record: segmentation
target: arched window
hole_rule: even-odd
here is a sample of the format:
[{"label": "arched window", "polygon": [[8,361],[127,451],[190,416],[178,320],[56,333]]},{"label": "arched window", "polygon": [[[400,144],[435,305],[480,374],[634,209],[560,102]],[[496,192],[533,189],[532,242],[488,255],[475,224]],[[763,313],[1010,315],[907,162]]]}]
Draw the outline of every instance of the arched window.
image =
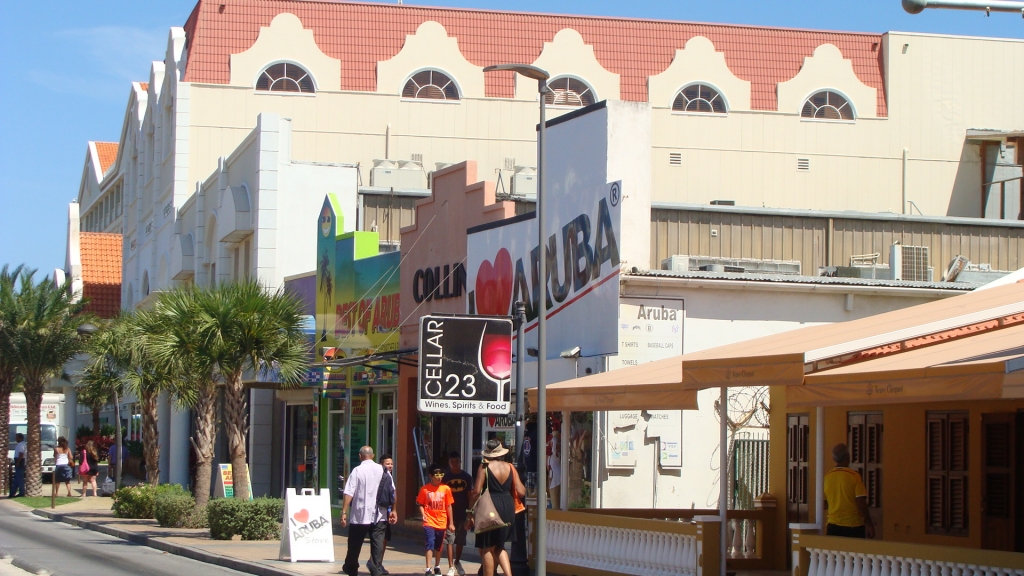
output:
[{"label": "arched window", "polygon": [[845,97],[831,90],[824,90],[811,95],[804,104],[801,113],[802,118],[829,120],[854,120],[855,116],[853,108]]},{"label": "arched window", "polygon": [[312,78],[306,70],[297,64],[287,63],[279,63],[267,67],[260,75],[256,84],[256,90],[262,91],[304,93],[316,93]]},{"label": "arched window", "polygon": [[458,88],[454,81],[445,73],[435,70],[425,70],[415,74],[408,80],[403,88],[402,97],[413,99],[450,100],[457,101],[461,98]]},{"label": "arched window", "polygon": [[551,91],[545,94],[545,100],[547,104],[579,107],[594,104],[597,98],[591,87],[584,82],[575,78],[564,76],[549,80],[548,85]]},{"label": "arched window", "polygon": [[708,85],[699,83],[686,86],[677,93],[672,105],[672,110],[681,112],[725,114],[727,110],[726,102],[719,92],[714,88]]}]

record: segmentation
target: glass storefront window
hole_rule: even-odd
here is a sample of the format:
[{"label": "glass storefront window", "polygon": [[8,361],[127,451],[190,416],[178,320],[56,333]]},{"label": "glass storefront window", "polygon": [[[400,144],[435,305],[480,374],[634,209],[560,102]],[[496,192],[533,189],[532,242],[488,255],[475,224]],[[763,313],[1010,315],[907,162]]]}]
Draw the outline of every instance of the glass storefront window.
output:
[{"label": "glass storefront window", "polygon": [[340,399],[331,399],[329,405],[328,423],[329,437],[329,451],[328,478],[332,506],[340,506],[343,501],[344,482],[347,475],[346,455],[347,451],[347,435],[348,423],[347,414],[345,410],[346,402]]},{"label": "glass storefront window", "polygon": [[288,488],[310,488],[314,487],[315,452],[313,447],[314,413],[313,405],[293,405],[288,407],[288,440],[287,445],[288,453],[287,457],[288,469],[286,480]]}]

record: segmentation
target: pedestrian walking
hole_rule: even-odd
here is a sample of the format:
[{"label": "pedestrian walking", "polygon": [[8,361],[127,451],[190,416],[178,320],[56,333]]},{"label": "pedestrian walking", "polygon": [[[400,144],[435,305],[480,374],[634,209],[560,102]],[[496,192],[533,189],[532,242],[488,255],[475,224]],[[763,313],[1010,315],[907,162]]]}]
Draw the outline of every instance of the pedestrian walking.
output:
[{"label": "pedestrian walking", "polygon": [[850,456],[848,447],[844,444],[837,444],[832,450],[832,457],[837,466],[824,476],[824,485],[825,509],[827,513],[826,535],[860,538],[874,538],[874,526],[868,508],[866,490],[860,474],[849,468]]},{"label": "pedestrian walking", "polygon": [[[440,560],[442,546],[446,541],[446,532],[454,532],[452,505],[454,501],[450,488],[442,483],[445,473],[439,465],[432,465],[429,470],[430,482],[421,488],[416,500],[421,512],[425,539],[425,554],[426,566],[425,575],[441,575]],[[451,545],[448,549],[448,561],[449,565],[448,576],[453,576],[455,572]]]},{"label": "pedestrian walking", "polygon": [[[504,548],[506,543],[515,542],[515,506],[512,493],[513,489],[520,499],[525,499],[526,490],[515,468],[506,461],[509,452],[499,440],[488,440],[482,454],[485,459],[478,470],[472,499],[474,506],[484,492],[488,492],[495,509],[502,520],[506,525],[483,533],[476,533],[476,546],[480,550],[483,576],[494,576],[498,565],[506,576],[511,574],[510,560]],[[475,521],[471,515],[468,524]]]},{"label": "pedestrian walking", "polygon": [[127,447],[122,444],[121,448],[119,451],[116,443],[110,446],[107,455],[108,466],[107,471],[107,477],[116,481],[116,472],[117,466],[119,459],[122,463],[128,456],[128,452]]},{"label": "pedestrian walking", "polygon": [[[397,515],[392,513],[397,508],[393,504],[388,510],[389,518],[388,522],[385,526],[385,532],[381,555],[381,563],[379,564],[380,574],[386,576],[391,573],[382,565],[383,557],[386,552],[388,542],[392,540],[392,524],[396,523],[397,519]],[[392,475],[392,485],[395,498],[397,498],[397,492],[394,488],[393,475],[393,457],[389,454],[382,454],[380,460],[381,464],[384,468],[387,474]],[[366,566],[369,570],[371,561],[369,559]]]},{"label": "pedestrian walking", "polygon": [[384,468],[374,462],[374,452],[370,446],[362,446],[359,451],[360,465],[352,469],[344,489],[344,501],[341,513],[341,526],[348,526],[348,549],[342,569],[349,576],[358,576],[359,556],[364,541],[369,535],[371,555],[369,567],[371,576],[381,576],[380,566],[386,525],[396,517],[395,512],[388,512],[388,507],[379,505],[378,494],[385,472]]},{"label": "pedestrian walking", "polygon": [[72,497],[72,493],[70,484],[73,478],[73,470],[72,466],[74,457],[72,450],[69,448],[67,439],[62,436],[57,439],[57,445],[54,450],[55,458],[55,465],[52,486],[54,495],[59,497],[59,486],[61,483],[65,484],[68,493],[68,497]]},{"label": "pedestrian walking", "polygon": [[453,499],[454,532],[446,532],[446,544],[454,548],[454,567],[460,576],[465,576],[465,571],[461,563],[462,556],[466,542],[467,530],[467,512],[469,508],[469,499],[474,481],[472,475],[462,469],[462,461],[460,453],[455,450],[449,453],[448,467],[442,482],[450,488]]},{"label": "pedestrian walking", "polygon": [[10,487],[9,498],[21,497],[25,497],[25,479],[26,457],[27,446],[22,433],[16,433],[15,438],[16,445],[14,449],[15,474]]},{"label": "pedestrian walking", "polygon": [[94,443],[90,439],[82,451],[79,464],[82,483],[82,492],[81,497],[86,497],[89,485],[92,487],[94,496],[99,496],[99,492],[96,480],[99,470],[99,457]]}]

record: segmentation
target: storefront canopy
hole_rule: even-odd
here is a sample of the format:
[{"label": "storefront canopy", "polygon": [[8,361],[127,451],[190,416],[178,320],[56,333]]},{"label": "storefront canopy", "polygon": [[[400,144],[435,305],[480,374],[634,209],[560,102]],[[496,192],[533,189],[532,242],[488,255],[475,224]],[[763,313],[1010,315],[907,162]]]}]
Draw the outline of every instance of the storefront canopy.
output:
[{"label": "storefront canopy", "polygon": [[688,390],[721,387],[775,385],[800,385],[807,373],[826,368],[831,363],[844,361],[860,352],[991,321],[1000,322],[1024,313],[1024,284],[1016,283],[983,291],[975,292],[856,320],[806,328],[684,355],[678,358],[682,364],[682,387]]},{"label": "storefront canopy", "polygon": [[[566,411],[586,411],[668,409],[697,410],[697,391],[682,389],[682,365],[678,356],[618,370],[611,371],[548,385],[546,389],[547,410],[551,412]],[[527,390],[530,411],[536,411],[537,404],[536,388]]]},{"label": "storefront canopy", "polygon": [[1024,325],[975,335],[946,343],[824,371],[806,376],[803,386],[791,387],[788,392],[788,404],[810,406],[890,404],[895,403],[995,399],[1024,396]]}]

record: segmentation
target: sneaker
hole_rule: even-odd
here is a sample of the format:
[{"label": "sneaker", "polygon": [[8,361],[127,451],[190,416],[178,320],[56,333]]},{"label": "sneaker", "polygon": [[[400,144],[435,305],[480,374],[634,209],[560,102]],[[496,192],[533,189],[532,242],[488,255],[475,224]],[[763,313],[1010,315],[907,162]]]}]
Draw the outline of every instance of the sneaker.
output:
[{"label": "sneaker", "polygon": [[455,562],[454,566],[459,576],[465,576],[466,573],[460,561],[456,561],[458,562]]},{"label": "sneaker", "polygon": [[447,572],[447,576],[455,576],[456,572],[455,568],[454,567],[450,567]]},{"label": "sneaker", "polygon": [[433,574],[437,576],[440,576],[442,573],[441,569],[439,566],[435,566],[433,570]]},{"label": "sneaker", "polygon": [[428,567],[425,571],[424,576],[432,576],[435,574],[434,573],[433,569],[429,568]]}]

